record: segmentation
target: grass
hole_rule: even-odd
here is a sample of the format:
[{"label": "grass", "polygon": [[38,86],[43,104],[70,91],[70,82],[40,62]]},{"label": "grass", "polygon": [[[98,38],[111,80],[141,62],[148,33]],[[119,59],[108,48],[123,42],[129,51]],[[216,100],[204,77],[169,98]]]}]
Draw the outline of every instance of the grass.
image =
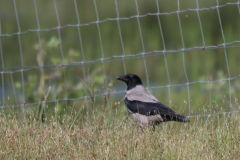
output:
[{"label": "grass", "polygon": [[39,122],[34,114],[27,114],[21,118],[16,118],[16,115],[0,115],[0,137],[1,141],[0,154],[0,159],[90,159],[240,159],[240,127],[239,116],[236,114],[231,114],[226,124],[225,122],[227,116],[221,115],[209,118],[207,122],[201,118],[191,119],[191,122],[187,124],[172,122],[164,123],[156,128],[155,132],[149,129],[142,132],[136,124],[126,125],[122,124],[129,124],[130,119],[122,120],[113,120],[114,127],[107,127],[105,122],[101,122],[103,115],[98,115],[94,112],[91,120],[78,121],[78,114],[66,116],[61,122],[57,116],[53,116],[46,121],[46,123]]},{"label": "grass", "polygon": [[[144,132],[139,131],[137,125],[102,129],[110,120],[108,108],[99,106],[105,100],[101,97],[97,97],[89,106],[93,106],[103,115],[98,115],[89,108],[92,119],[88,121],[84,115],[87,111],[86,107],[81,110],[82,114],[74,114],[65,106],[74,106],[73,101],[61,101],[54,103],[47,103],[48,120],[44,123],[39,122],[38,115],[29,114],[25,117],[20,114],[20,106],[13,109],[9,107],[4,109],[5,115],[0,115],[0,159],[138,159],[239,159],[240,152],[239,145],[239,118],[232,114],[227,124],[223,125],[226,119],[223,115],[211,118],[205,126],[205,119],[191,119],[191,123],[186,126],[180,123],[165,123],[158,127],[155,132],[148,130]],[[32,68],[31,66],[50,65],[58,65],[62,64],[60,41],[58,37],[56,18],[54,10],[54,2],[40,1],[37,4],[41,29],[56,28],[49,31],[41,31],[41,51],[38,36],[33,32],[23,33],[27,30],[37,28],[34,4],[26,2],[16,3],[21,29],[21,42],[23,53],[24,66],[31,68],[24,71],[24,80],[22,84],[21,66],[19,47],[13,47],[13,44],[19,44],[19,39],[12,36],[1,36],[5,69],[2,79],[4,94],[1,100],[2,106],[7,106],[36,103],[45,100],[44,88],[51,87],[47,101],[65,98],[79,99],[87,94],[82,84],[83,76],[83,71],[87,73],[87,80],[94,94],[105,94],[106,88],[101,88],[104,80],[101,63],[86,64],[83,70],[80,65],[52,68],[44,67],[44,76],[40,72],[41,67]],[[191,114],[198,111],[219,109],[229,107],[230,98],[239,95],[239,80],[240,70],[236,68],[240,57],[238,43],[236,42],[233,48],[226,48],[227,58],[223,49],[192,50],[184,52],[185,58],[186,72],[190,82],[207,81],[220,81],[211,84],[203,83],[194,83],[189,86],[178,84],[188,84],[183,66],[183,52],[166,52],[168,71],[166,68],[164,55],[155,53],[145,57],[148,73],[146,77],[142,58],[125,58],[127,73],[135,73],[140,76],[147,88],[147,78],[150,82],[150,89],[159,100],[167,105],[171,99],[172,108],[182,114],[188,114],[188,103],[191,107]],[[80,27],[82,36],[85,61],[94,61],[102,57],[102,46],[105,59],[114,56],[119,56],[123,54],[117,23],[113,20],[100,23],[103,44],[99,43],[98,30],[95,23]],[[197,15],[195,11],[179,12],[185,48],[191,48],[197,46],[203,46]],[[222,44],[222,34],[216,9],[200,11],[201,20],[206,46],[213,46]],[[159,29],[158,17],[149,15],[140,19],[145,50],[146,52],[158,50],[163,51],[161,36]],[[79,62],[83,61],[80,48],[77,27],[68,27],[61,29],[61,40],[65,63]],[[136,19],[120,20],[121,31],[126,56],[142,53],[141,40]],[[164,39],[167,51],[182,49],[182,45],[177,13],[160,16]],[[234,15],[238,15],[238,5],[228,5],[219,8],[222,26],[226,43],[239,40],[238,28],[240,21],[233,20]],[[1,9],[2,17],[2,34],[18,33],[16,22],[14,4],[10,1],[4,1]],[[63,1],[57,3],[61,25],[78,24],[73,3]],[[97,21],[93,1],[78,1],[81,24]],[[123,68],[122,57],[116,57],[104,62],[107,79],[114,79],[124,72]],[[97,3],[100,19],[117,18],[114,0],[105,3]],[[121,18],[137,15],[135,1],[118,1],[118,5]],[[138,1],[140,14],[157,13],[156,1],[149,2]],[[168,13],[178,10],[176,1],[159,1],[160,13]],[[114,124],[119,125],[130,122],[121,117],[128,117],[126,109],[122,107],[115,116]],[[186,1],[181,3],[180,11],[189,8],[196,8],[196,4]],[[200,4],[200,9],[217,6],[214,2],[204,0]],[[38,106],[26,105],[25,111],[31,112],[37,110]],[[171,85],[171,98],[169,96],[167,87],[161,87],[169,84],[167,73],[169,73]],[[227,80],[229,76],[226,60],[228,61],[232,79],[230,88]],[[122,90],[117,83],[113,85],[113,90]],[[54,108],[63,114],[59,117],[54,114]],[[114,96],[109,103],[113,103],[120,99]],[[81,106],[83,99],[76,101],[76,106]],[[39,60],[41,56],[43,51],[43,61]],[[68,116],[62,117],[65,113],[69,112]],[[220,5],[227,3],[220,0]],[[218,112],[229,111],[224,109]],[[31,6],[26,11],[26,6]],[[20,94],[25,90],[25,95]],[[110,7],[105,8],[107,3]],[[190,103],[188,98],[190,92]]]}]

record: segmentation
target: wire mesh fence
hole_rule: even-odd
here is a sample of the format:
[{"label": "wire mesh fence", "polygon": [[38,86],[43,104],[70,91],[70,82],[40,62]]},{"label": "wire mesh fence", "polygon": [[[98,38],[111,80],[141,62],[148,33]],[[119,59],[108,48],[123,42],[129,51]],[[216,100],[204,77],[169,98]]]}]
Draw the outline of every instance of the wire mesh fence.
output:
[{"label": "wire mesh fence", "polygon": [[[11,113],[13,109],[18,112],[35,111],[41,110],[47,115],[52,115],[57,108],[59,114],[63,115],[71,112],[73,107],[78,108],[84,103],[85,107],[81,112],[89,117],[94,109],[102,109],[105,102],[108,110],[108,118],[110,122],[113,116],[119,116],[110,108],[124,96],[125,87],[114,80],[117,76],[129,73],[137,74],[142,78],[147,90],[155,95],[161,102],[190,117],[207,117],[222,114],[239,113],[238,98],[239,94],[240,76],[239,64],[240,56],[240,1],[234,1],[189,1],[183,2],[179,1],[143,1],[139,0],[123,1],[114,0],[110,1],[79,1],[75,0],[64,2],[55,0],[46,2],[36,0],[21,2],[13,0],[0,2],[0,43],[1,65],[1,112]],[[123,114],[127,113],[122,105],[121,109]]]}]

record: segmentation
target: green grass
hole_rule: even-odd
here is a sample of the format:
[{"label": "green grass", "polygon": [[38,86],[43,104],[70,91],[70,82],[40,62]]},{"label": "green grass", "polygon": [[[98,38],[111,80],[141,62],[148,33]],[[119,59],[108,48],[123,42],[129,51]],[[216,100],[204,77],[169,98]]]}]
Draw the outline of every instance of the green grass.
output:
[{"label": "green grass", "polygon": [[[123,120],[117,119],[113,119],[111,125],[115,125],[115,127],[106,127],[107,123],[104,121],[105,114],[99,115],[94,112],[88,121],[85,116],[85,121],[79,121],[78,113],[67,116],[60,121],[58,116],[53,116],[44,123],[39,122],[34,114],[27,114],[21,118],[16,118],[16,115],[5,115],[0,117],[0,137],[1,141],[0,154],[0,159],[91,159],[239,159],[240,155],[240,147],[239,143],[240,135],[240,129],[239,114],[232,114],[225,125],[227,115],[221,115],[209,118],[206,124],[205,118],[192,118],[190,123],[186,124],[174,122],[163,123],[154,131],[147,129],[142,132],[137,124],[129,125],[130,119],[126,118]],[[122,117],[127,116],[121,113]]]},{"label": "green grass", "polygon": [[[104,96],[95,97],[95,95],[104,94],[106,90],[113,92],[125,90],[125,85],[115,81],[115,77],[124,74],[122,57],[109,59],[113,62],[104,62],[106,77],[103,77],[102,63],[85,64],[86,80],[83,79],[83,69],[81,65],[71,65],[67,67],[43,68],[45,75],[41,75],[41,67],[34,69],[24,70],[24,84],[22,84],[21,66],[19,46],[19,39],[14,36],[2,36],[1,41],[3,48],[3,59],[5,70],[0,84],[4,84],[4,96],[0,103],[4,106],[4,116],[0,116],[0,159],[94,159],[214,159],[239,159],[239,120],[236,115],[231,115],[227,125],[223,125],[226,119],[224,115],[213,118],[205,125],[206,118],[194,119],[186,126],[180,123],[163,123],[155,132],[149,131],[141,132],[136,125],[106,129],[98,129],[110,124],[120,125],[129,122],[127,111],[123,106],[117,108],[112,111],[113,120],[110,119],[110,114],[105,103]],[[165,58],[162,54],[153,53],[145,57],[148,75],[146,76],[142,58],[128,57],[124,60],[127,73],[134,73],[140,76],[145,86],[150,87],[149,91],[164,104],[168,105],[171,99],[171,108],[182,114],[189,114],[188,105],[190,105],[192,114],[206,110],[218,109],[218,112],[226,112],[230,109],[220,109],[230,107],[230,95],[233,106],[237,106],[240,92],[239,69],[239,47],[226,48],[226,52],[231,77],[236,79],[231,80],[231,93],[228,80],[229,76],[224,49],[191,50],[184,52],[186,72],[190,82],[207,81],[220,81],[213,83],[194,83],[188,86],[184,69],[182,52],[167,52],[166,57],[168,69],[166,69]],[[40,49],[39,40],[36,32],[22,33],[30,29],[38,29],[37,24],[34,3],[26,2],[16,2],[21,29],[21,42],[24,62],[24,66],[56,65],[62,64],[61,52],[57,29],[49,31],[40,31],[41,37],[42,54]],[[99,24],[102,37],[102,46],[99,42],[98,31],[96,24],[80,27],[85,61],[94,61],[102,57],[101,47],[103,46],[104,57],[121,56],[123,52],[116,21],[107,21]],[[196,11],[179,12],[185,48],[190,48],[203,46],[200,27]],[[155,50],[164,51],[157,16],[149,16],[139,18],[146,53]],[[199,11],[206,46],[215,46],[223,43],[221,30],[216,9]],[[121,33],[126,56],[143,53],[140,35],[136,18],[126,20],[120,20]],[[66,27],[61,30],[61,41],[63,48],[64,60],[66,64],[83,61],[77,27]],[[172,14],[160,16],[164,39],[167,51],[183,49],[177,13]],[[233,18],[239,11],[237,5],[228,5],[219,9],[226,43],[239,40],[239,27],[240,21]],[[2,1],[0,6],[2,34],[10,34],[18,32],[13,1]],[[53,1],[37,1],[37,7],[41,29],[48,29],[58,26]],[[74,4],[67,1],[58,1],[57,5],[61,26],[69,24],[78,24],[76,16]],[[81,24],[86,24],[97,20],[93,1],[77,1]],[[114,2],[107,0],[97,4],[100,20],[117,17]],[[118,5],[121,18],[133,16],[137,14],[135,1],[119,1]],[[138,1],[140,14],[157,13],[156,1]],[[160,13],[168,13],[178,10],[176,1],[159,1]],[[64,98],[79,98],[87,95],[95,98],[88,98],[88,107],[81,107],[85,98],[75,101],[57,101]],[[28,104],[45,101],[43,100],[53,101],[41,106],[35,105],[25,106],[24,111],[19,107],[11,108],[12,105]],[[111,108],[125,95],[124,93],[111,95],[109,102]],[[196,8],[195,2],[189,0],[180,3],[180,11],[189,8]],[[200,9],[217,6],[215,2],[205,0],[198,3]],[[45,124],[38,120],[42,113],[47,113],[47,120]],[[167,72],[169,73],[171,88],[171,94],[169,98],[168,87],[161,87],[169,84]],[[220,5],[228,3],[223,0],[219,0]],[[87,110],[91,119],[87,119],[86,114]],[[232,46],[240,46],[236,41]],[[146,86],[148,78],[151,86]],[[214,114],[213,110],[204,114]],[[104,86],[104,81],[107,81],[108,87]],[[22,93],[23,88],[26,93],[23,97]],[[23,112],[31,113],[24,116]],[[43,53],[43,61],[40,59]],[[174,85],[184,84],[179,86]]]}]

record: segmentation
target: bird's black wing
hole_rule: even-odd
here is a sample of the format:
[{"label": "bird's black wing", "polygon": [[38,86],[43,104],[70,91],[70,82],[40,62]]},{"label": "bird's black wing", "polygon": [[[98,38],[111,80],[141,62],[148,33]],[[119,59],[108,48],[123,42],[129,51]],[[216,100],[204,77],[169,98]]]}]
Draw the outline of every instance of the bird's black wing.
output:
[{"label": "bird's black wing", "polygon": [[166,106],[159,102],[155,103],[147,102],[135,101],[131,101],[126,98],[125,97],[125,101],[124,99],[127,108],[133,113],[138,113],[142,115],[149,116],[157,115],[158,113],[162,117],[167,120],[171,120],[175,121],[184,122],[186,121],[186,117],[175,112],[170,108]]}]

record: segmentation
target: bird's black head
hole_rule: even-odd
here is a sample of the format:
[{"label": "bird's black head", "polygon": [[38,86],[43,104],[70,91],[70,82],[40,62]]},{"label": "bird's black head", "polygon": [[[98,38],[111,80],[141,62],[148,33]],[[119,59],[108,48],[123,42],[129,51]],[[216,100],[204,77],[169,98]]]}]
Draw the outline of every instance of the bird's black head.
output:
[{"label": "bird's black head", "polygon": [[129,90],[137,86],[138,85],[142,85],[141,79],[136,75],[132,74],[128,74],[126,75],[120,76],[115,79],[120,80],[126,83],[127,85],[127,90]]}]

